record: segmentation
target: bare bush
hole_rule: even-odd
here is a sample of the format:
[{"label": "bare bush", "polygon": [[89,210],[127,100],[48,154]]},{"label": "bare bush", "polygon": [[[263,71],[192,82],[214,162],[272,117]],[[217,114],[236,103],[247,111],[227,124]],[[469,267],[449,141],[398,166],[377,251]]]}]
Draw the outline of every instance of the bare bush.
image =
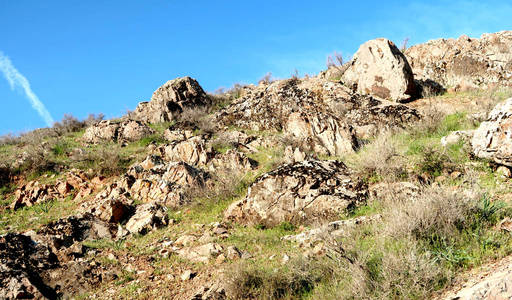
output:
[{"label": "bare bush", "polygon": [[410,129],[410,131],[413,135],[418,134],[422,134],[426,132],[429,133],[433,133],[437,131],[441,124],[446,114],[440,109],[437,105],[430,103],[430,105],[425,108],[422,112],[422,116],[419,122],[415,123]]},{"label": "bare bush", "polygon": [[390,132],[386,132],[379,135],[371,142],[365,146],[358,155],[352,158],[349,162],[359,173],[368,178],[374,177],[376,176],[382,179],[393,181],[402,177],[405,176],[407,163],[404,158],[400,154],[397,143],[392,139],[392,135]]},{"label": "bare bush", "polygon": [[345,63],[343,57],[341,53],[337,53],[336,50],[332,55],[328,55],[326,64],[327,68],[336,67],[342,67],[344,64]]},{"label": "bare bush", "polygon": [[237,299],[286,299],[299,297],[312,291],[316,283],[332,276],[332,271],[328,264],[322,261],[318,261],[308,260],[304,258],[294,258],[285,266],[274,270],[265,266],[258,265],[245,262],[234,264],[225,276],[227,276],[226,293],[230,298]]},{"label": "bare bush", "polygon": [[404,199],[395,202],[387,208],[384,214],[386,222],[385,231],[390,237],[398,237],[411,236],[417,239],[430,239],[433,235],[445,239],[451,238],[458,234],[460,228],[468,225],[471,220],[471,216],[478,207],[481,194],[476,192],[472,194],[458,193],[446,188],[433,186],[431,187],[426,187],[418,197]]},{"label": "bare bush", "polygon": [[210,134],[216,131],[216,125],[213,119],[213,116],[209,114],[209,110],[208,107],[192,107],[188,108],[184,108],[178,119],[178,123],[183,126],[191,128],[200,130],[200,133]]},{"label": "bare bush", "polygon": [[267,84],[267,85],[271,83],[276,80],[272,77],[272,73],[270,72],[269,72],[263,76],[258,82],[260,84]]},{"label": "bare bush", "polygon": [[409,37],[406,37],[402,42],[401,46],[400,47],[400,51],[403,52],[408,48]]},{"label": "bare bush", "polygon": [[123,159],[120,154],[121,152],[120,146],[116,144],[112,144],[114,145],[102,146],[97,149],[90,149],[83,155],[78,156],[76,162],[80,165],[82,169],[86,168],[90,168],[98,175],[109,176],[113,176],[118,175],[126,171],[126,165],[128,161]]}]

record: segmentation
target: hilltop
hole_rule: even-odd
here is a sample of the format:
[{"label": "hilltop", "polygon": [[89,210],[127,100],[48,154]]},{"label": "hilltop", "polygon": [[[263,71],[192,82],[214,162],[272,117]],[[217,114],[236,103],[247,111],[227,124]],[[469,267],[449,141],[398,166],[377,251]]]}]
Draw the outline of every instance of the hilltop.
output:
[{"label": "hilltop", "polygon": [[[256,85],[237,85],[222,93],[208,94],[194,78],[185,77],[169,80],[156,90],[150,98],[119,119],[105,120],[100,114],[81,121],[69,116],[51,128],[38,129],[17,137],[3,137],[0,148],[0,298],[153,299],[417,299],[466,299],[512,296],[508,283],[512,248],[512,31],[504,31],[473,38],[441,39],[402,49],[383,37],[364,43],[349,62],[338,61],[317,75],[279,80],[265,78]],[[463,285],[467,277],[471,285]]]}]

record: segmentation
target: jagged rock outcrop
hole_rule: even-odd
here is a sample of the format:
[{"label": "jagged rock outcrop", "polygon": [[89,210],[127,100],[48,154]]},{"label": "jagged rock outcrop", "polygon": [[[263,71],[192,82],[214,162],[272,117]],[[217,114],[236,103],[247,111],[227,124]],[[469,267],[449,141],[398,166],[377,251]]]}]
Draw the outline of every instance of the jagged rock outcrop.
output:
[{"label": "jagged rock outcrop", "polygon": [[[186,193],[189,188],[200,189],[205,187],[208,177],[207,173],[184,162],[164,162],[159,156],[151,156],[142,164],[138,164],[133,166],[118,180],[97,195],[95,201],[99,201],[103,199],[115,199],[121,197],[129,198],[144,202],[157,202],[168,206],[177,207],[186,204],[187,200]],[[83,210],[88,211],[95,208],[95,203],[88,203]]]},{"label": "jagged rock outcrop", "polygon": [[118,121],[104,120],[87,128],[83,136],[83,140],[88,143],[99,143],[108,141],[119,142],[130,142],[139,140],[154,133],[154,130],[145,124],[139,121],[135,121],[131,120],[127,121]]},{"label": "jagged rock outcrop", "polygon": [[197,107],[207,105],[210,101],[207,95],[196,80],[189,77],[181,77],[167,82],[156,90],[149,102],[140,102],[134,112],[130,114],[129,118],[151,123],[166,122],[174,120],[185,108]]},{"label": "jagged rock outcrop", "polygon": [[191,165],[206,165],[212,158],[214,154],[212,149],[206,145],[205,138],[202,136],[194,136],[187,139],[180,141],[176,141],[169,144],[158,147],[154,152],[159,154],[164,160],[169,161],[182,161],[187,163]]},{"label": "jagged rock outcrop", "polygon": [[5,299],[16,299],[45,298],[56,299],[58,295],[54,288],[47,285],[41,273],[58,267],[58,260],[55,254],[45,245],[35,243],[30,237],[20,234],[10,233],[0,237],[0,298]]},{"label": "jagged rock outcrop", "polygon": [[86,173],[77,169],[73,169],[66,173],[65,179],[58,180],[52,184],[44,184],[38,181],[31,181],[19,187],[14,194],[14,200],[9,207],[12,209],[18,209],[25,206],[29,207],[33,205],[43,203],[49,201],[63,198],[67,196],[73,196],[75,200],[84,198],[90,195],[95,191],[102,187],[104,178],[98,176],[91,179],[89,179]]},{"label": "jagged rock outcrop", "polygon": [[45,225],[37,233],[31,232],[25,234],[9,233],[0,237],[0,299],[29,299],[33,298],[40,299],[45,298],[50,299],[67,298],[85,289],[89,289],[101,283],[113,279],[111,271],[90,263],[84,260],[85,248],[79,243],[88,239],[112,238],[107,225],[95,219],[90,215],[65,218]]},{"label": "jagged rock outcrop", "polygon": [[341,78],[345,84],[353,85],[359,94],[375,96],[382,99],[403,102],[410,101],[416,92],[416,88],[411,68],[406,58],[396,46],[393,42],[383,38],[379,38],[362,44],[348,65]]},{"label": "jagged rock outcrop", "polygon": [[418,120],[419,116],[416,111],[403,105],[361,96],[354,93],[349,89],[338,83],[317,78],[293,79],[273,82],[269,85],[259,85],[218,113],[216,118],[219,123],[226,126],[232,125],[243,128],[254,130],[268,130],[281,131],[300,140],[306,145],[312,148],[319,154],[340,155],[352,152],[358,147],[357,137],[365,137],[390,127],[400,127]]},{"label": "jagged rock outcrop", "polygon": [[471,141],[474,155],[478,157],[492,160],[496,163],[512,167],[512,97],[498,104],[490,113],[486,121],[481,124],[478,129],[475,130]]},{"label": "jagged rock outcrop", "polygon": [[430,41],[426,43],[413,46],[406,50],[405,54],[412,68],[415,78],[422,80],[432,80],[446,87],[487,87],[498,84],[503,85],[512,85],[512,31],[502,31],[496,33],[484,34],[478,39],[462,36],[457,39],[439,39]]},{"label": "jagged rock outcrop", "polygon": [[43,184],[37,181],[31,181],[17,189],[14,194],[14,200],[10,207],[12,209],[17,209],[26,206],[30,207],[35,204],[41,203],[55,199],[59,197],[60,195],[53,185],[47,184]]},{"label": "jagged rock outcrop", "polygon": [[256,168],[258,166],[258,162],[248,157],[243,153],[237,150],[233,149],[228,149],[225,153],[221,154],[216,154],[214,158],[209,162],[208,167],[209,171],[213,172],[220,171],[249,171]]},{"label": "jagged rock outcrop", "polygon": [[325,161],[309,160],[291,164],[284,165],[274,170],[261,176],[251,185],[245,198],[232,204],[225,213],[226,219],[246,224],[262,224],[268,226],[273,226],[285,221],[297,224],[309,224],[320,220],[329,219],[337,216],[346,209],[357,205],[365,201],[368,194],[367,185],[361,180],[355,177],[343,163],[338,161]]}]

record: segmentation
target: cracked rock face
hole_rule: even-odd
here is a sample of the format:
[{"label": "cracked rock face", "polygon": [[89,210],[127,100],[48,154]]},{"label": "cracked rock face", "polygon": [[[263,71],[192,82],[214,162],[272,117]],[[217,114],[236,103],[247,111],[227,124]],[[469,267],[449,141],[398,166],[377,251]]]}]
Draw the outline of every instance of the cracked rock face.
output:
[{"label": "cracked rock face", "polygon": [[155,132],[150,127],[143,123],[138,121],[128,121],[116,122],[108,120],[104,120],[87,128],[83,136],[83,140],[88,143],[98,143],[107,141],[122,142],[130,142],[139,140]]},{"label": "cracked rock face", "polygon": [[217,114],[216,119],[223,126],[234,126],[259,131],[263,130],[282,131],[286,134],[301,140],[319,154],[332,155],[342,155],[354,151],[358,146],[357,138],[366,138],[379,131],[394,127],[401,127],[419,120],[419,114],[414,110],[403,105],[354,94],[350,89],[339,83],[318,78],[292,79],[273,82],[269,85],[260,85],[248,91],[245,96],[238,99]]},{"label": "cracked rock face", "polygon": [[261,176],[251,185],[245,198],[232,204],[225,213],[225,218],[247,224],[262,224],[266,226],[274,226],[285,221],[297,224],[309,224],[322,220],[334,218],[346,209],[354,206],[365,201],[368,194],[366,184],[361,180],[355,178],[344,164],[338,161],[326,161],[309,160],[290,164],[284,165],[275,170]]},{"label": "cracked rock face", "polygon": [[495,107],[490,113],[487,120],[481,124],[479,128],[475,130],[471,142],[473,149],[473,153],[478,157],[492,160],[496,163],[512,167],[512,98],[509,98]]},{"label": "cracked rock face", "polygon": [[410,47],[405,52],[411,66],[416,79],[430,79],[446,87],[485,87],[494,84],[512,85],[512,31],[503,31],[498,33],[484,34],[478,39],[462,36],[457,39],[438,39]]},{"label": "cracked rock face", "polygon": [[32,232],[25,234],[10,233],[0,236],[0,299],[53,299],[68,298],[74,294],[93,287],[102,282],[113,279],[110,271],[92,265],[80,258],[84,256],[85,249],[79,243],[87,239],[111,238],[108,227],[105,223],[95,219],[92,215],[87,214],[79,217],[69,217],[47,224],[36,233]]},{"label": "cracked rock face", "polygon": [[412,70],[407,60],[393,42],[383,38],[380,38],[363,43],[350,62],[348,67],[342,76],[342,81],[356,87],[358,93],[364,95],[370,95],[382,99],[400,102],[410,101],[416,91]]},{"label": "cracked rock face", "polygon": [[152,96],[151,101],[147,102],[141,102],[130,116],[131,119],[143,121],[151,123],[168,122],[173,120],[186,108],[201,106],[206,105],[210,101],[207,95],[196,80],[189,77],[181,77],[167,82],[156,90]]}]

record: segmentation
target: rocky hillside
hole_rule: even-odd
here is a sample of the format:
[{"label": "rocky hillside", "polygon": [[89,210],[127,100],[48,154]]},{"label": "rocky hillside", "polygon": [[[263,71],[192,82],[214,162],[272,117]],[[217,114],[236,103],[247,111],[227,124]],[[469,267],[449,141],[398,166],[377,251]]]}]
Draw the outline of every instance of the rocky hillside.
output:
[{"label": "rocky hillside", "polygon": [[[512,291],[508,286],[512,246],[512,31],[484,35],[479,39],[436,40],[401,51],[388,39],[376,39],[363,44],[349,63],[331,67],[314,77],[262,81],[257,85],[237,86],[221,94],[207,94],[196,80],[186,77],[170,80],[155,91],[149,101],[140,103],[134,111],[118,119],[108,120],[93,116],[83,121],[68,116],[51,128],[39,129],[17,137],[3,137],[0,150],[0,298],[149,299],[397,299],[488,299],[512,297]],[[491,276],[467,276],[472,273],[491,268],[498,270]]]}]

